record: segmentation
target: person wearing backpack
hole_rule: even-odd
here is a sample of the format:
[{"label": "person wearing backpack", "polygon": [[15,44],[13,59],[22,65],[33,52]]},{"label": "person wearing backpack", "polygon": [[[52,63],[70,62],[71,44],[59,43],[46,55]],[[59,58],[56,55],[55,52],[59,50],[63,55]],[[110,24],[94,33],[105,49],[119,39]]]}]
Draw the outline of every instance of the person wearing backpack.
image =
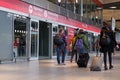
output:
[{"label": "person wearing backpack", "polygon": [[56,47],[57,55],[57,61],[58,65],[61,64],[60,59],[60,55],[62,51],[62,65],[65,65],[65,61],[66,49],[67,44],[66,39],[66,35],[65,37],[64,30],[62,29],[60,29],[58,34],[55,35],[54,39],[54,43]]},{"label": "person wearing backpack", "polygon": [[78,67],[87,67],[88,59],[89,61],[88,47],[88,40],[85,32],[81,29],[80,29],[78,34],[77,37],[75,45],[76,48],[78,53],[79,53],[78,60],[77,61]]},{"label": "person wearing backpack", "polygon": [[77,62],[77,51],[75,47],[75,45],[77,37],[77,33],[75,33],[74,36],[71,41],[72,45],[72,50],[70,62],[72,63],[72,60],[75,54],[75,62]]},{"label": "person wearing backpack", "polygon": [[87,53],[88,47],[88,42],[87,37],[85,33],[82,29],[80,29],[78,34],[77,37],[76,44],[75,45],[77,49],[79,54],[81,54],[84,53],[82,54]]},{"label": "person wearing backpack", "polygon": [[112,54],[114,51],[114,49],[117,44],[115,39],[115,35],[109,24],[105,22],[103,22],[103,26],[100,33],[100,44],[99,42],[100,46],[100,53],[101,51],[104,55],[103,54],[104,62],[104,69],[107,70],[108,70],[107,63],[107,56],[108,54],[109,62],[109,69],[112,69],[113,68],[112,61]]}]

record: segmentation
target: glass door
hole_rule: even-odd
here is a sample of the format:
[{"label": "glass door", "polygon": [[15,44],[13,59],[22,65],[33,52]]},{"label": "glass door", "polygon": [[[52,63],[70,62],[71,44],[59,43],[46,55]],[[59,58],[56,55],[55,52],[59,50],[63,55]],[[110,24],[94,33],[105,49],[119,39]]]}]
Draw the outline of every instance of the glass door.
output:
[{"label": "glass door", "polygon": [[39,21],[35,20],[31,20],[30,34],[30,53],[31,51],[30,55],[31,59],[38,59],[38,48],[39,44],[38,46],[39,42],[38,44],[39,41],[39,37],[38,39],[39,35],[38,37],[39,33],[39,29],[38,24],[39,26]]},{"label": "glass door", "polygon": [[58,24],[53,24],[52,27],[52,44],[53,42],[52,49],[53,47],[52,52],[53,50],[52,58],[56,58],[57,54],[56,49],[54,46],[54,38],[55,36],[58,32]]},{"label": "glass door", "polygon": [[50,38],[51,36],[50,29],[52,25],[52,24],[47,22],[39,21],[39,59],[46,59],[50,58],[50,51],[51,51],[50,47],[50,43],[51,39]]}]

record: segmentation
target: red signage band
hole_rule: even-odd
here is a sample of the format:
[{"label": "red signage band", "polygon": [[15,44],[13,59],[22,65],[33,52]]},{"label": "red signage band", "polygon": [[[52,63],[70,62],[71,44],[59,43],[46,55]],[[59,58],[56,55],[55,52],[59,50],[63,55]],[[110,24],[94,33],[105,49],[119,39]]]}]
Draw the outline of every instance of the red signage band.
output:
[{"label": "red signage band", "polygon": [[94,26],[88,25],[84,23],[78,21],[68,18],[67,18],[64,16],[51,12],[47,10],[45,10],[41,8],[28,4],[19,0],[0,0],[0,6],[3,7],[13,10],[25,13],[29,15],[38,16],[36,17],[47,19],[58,22],[66,24],[71,26],[75,26],[76,28],[80,28],[94,32],[99,33],[100,32],[100,28],[98,28]]}]

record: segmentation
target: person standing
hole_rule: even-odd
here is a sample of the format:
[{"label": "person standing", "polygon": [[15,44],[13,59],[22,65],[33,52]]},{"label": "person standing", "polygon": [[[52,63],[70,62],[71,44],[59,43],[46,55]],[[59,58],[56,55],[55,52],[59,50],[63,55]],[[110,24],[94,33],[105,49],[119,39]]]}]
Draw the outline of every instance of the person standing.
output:
[{"label": "person standing", "polygon": [[72,50],[70,62],[72,63],[72,60],[75,54],[75,62],[77,62],[77,51],[75,47],[76,40],[77,36],[77,33],[75,33],[74,36],[71,41],[72,45]]},{"label": "person standing", "polygon": [[13,47],[14,54],[14,58],[17,57],[18,51],[19,38],[15,38],[14,43],[14,49]]},{"label": "person standing", "polygon": [[80,67],[87,67],[88,62],[89,58],[88,49],[88,41],[86,33],[81,29],[80,28],[78,35],[77,34],[76,45],[75,43],[77,51],[79,54],[77,62],[79,68]]},{"label": "person standing", "polygon": [[[65,37],[64,30],[62,29],[60,29],[58,34],[55,35],[54,39],[54,43],[56,47],[57,55],[57,63],[60,64],[61,64],[62,61],[62,64],[63,65],[65,65],[65,61],[66,49],[67,44],[66,39],[66,35]],[[60,55],[62,51],[62,60],[61,63],[60,60]]]},{"label": "person standing", "polygon": [[99,43],[101,48],[100,49],[100,53],[101,51],[104,55],[103,59],[104,57],[104,69],[107,70],[108,70],[107,63],[107,56],[108,54],[109,62],[109,69],[112,69],[113,68],[112,61],[112,54],[114,51],[114,49],[117,44],[115,39],[115,35],[113,31],[108,23],[104,22],[103,25],[102,30],[101,28],[100,39],[100,43]]},{"label": "person standing", "polygon": [[26,54],[26,49],[25,51],[26,47],[26,43],[24,35],[22,34],[19,39],[18,50],[19,55],[17,56],[25,56]]},{"label": "person standing", "polygon": [[80,48],[78,53],[80,54],[84,53],[82,54],[87,53],[88,53],[88,41],[87,37],[85,33],[82,29],[80,29],[78,35],[77,34],[77,39],[82,39],[83,43],[83,47],[81,49]]}]

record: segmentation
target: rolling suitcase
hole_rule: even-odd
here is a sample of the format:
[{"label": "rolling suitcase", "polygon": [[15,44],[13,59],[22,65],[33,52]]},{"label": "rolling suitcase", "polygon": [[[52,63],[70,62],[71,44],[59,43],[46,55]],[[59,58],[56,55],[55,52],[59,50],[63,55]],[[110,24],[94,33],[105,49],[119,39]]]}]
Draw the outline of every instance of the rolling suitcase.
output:
[{"label": "rolling suitcase", "polygon": [[91,61],[90,70],[93,71],[101,71],[103,59],[102,58],[100,53],[100,56],[96,55],[97,56],[93,56],[91,60],[93,61]]},{"label": "rolling suitcase", "polygon": [[78,59],[77,64],[79,68],[82,67],[87,67],[88,62],[89,58],[89,54],[87,53],[83,54],[80,54]]}]

